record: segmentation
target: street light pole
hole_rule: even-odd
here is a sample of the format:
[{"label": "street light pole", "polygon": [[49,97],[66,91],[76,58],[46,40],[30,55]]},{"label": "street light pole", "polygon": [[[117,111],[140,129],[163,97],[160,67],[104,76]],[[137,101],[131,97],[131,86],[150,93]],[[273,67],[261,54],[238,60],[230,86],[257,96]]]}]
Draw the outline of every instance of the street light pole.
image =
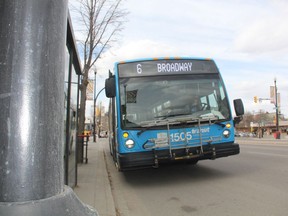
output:
[{"label": "street light pole", "polygon": [[[105,87],[101,89],[96,96],[94,100],[95,101],[95,105],[97,100],[97,99],[100,94],[105,88]],[[95,117],[94,125],[94,129],[95,131],[97,124],[96,126],[97,121],[96,117],[98,116]],[[101,107],[100,108],[101,110]]]},{"label": "street light pole", "polygon": [[93,142],[96,142],[96,127],[95,129],[96,125],[96,112],[95,114],[96,110],[96,96],[95,98],[96,94],[96,76],[97,72],[95,69],[94,74],[94,88],[93,101],[94,103],[93,106],[94,107],[93,111],[94,109],[93,114]]}]

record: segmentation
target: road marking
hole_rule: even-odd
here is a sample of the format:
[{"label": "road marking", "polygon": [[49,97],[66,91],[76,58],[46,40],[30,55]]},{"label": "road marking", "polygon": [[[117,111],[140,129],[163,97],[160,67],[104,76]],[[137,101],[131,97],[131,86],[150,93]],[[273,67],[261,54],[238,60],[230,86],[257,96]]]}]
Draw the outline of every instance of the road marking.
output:
[{"label": "road marking", "polygon": [[275,145],[271,146],[273,145],[247,145],[243,146],[240,146],[241,149],[256,149],[261,150],[276,151],[287,152],[288,150],[287,146]]},{"label": "road marking", "polygon": [[241,145],[244,146],[245,144],[245,147],[250,146],[263,146],[278,147],[288,147],[288,144],[284,143],[277,144],[273,143],[257,143],[253,142],[255,143],[252,142],[248,143],[249,142],[244,143],[244,142],[242,143],[240,142],[238,143],[241,147]]},{"label": "road marking", "polygon": [[255,154],[269,156],[279,157],[283,157],[288,158],[288,155],[278,154],[270,153],[266,153],[260,152],[248,151],[250,152],[246,152],[250,154]]}]

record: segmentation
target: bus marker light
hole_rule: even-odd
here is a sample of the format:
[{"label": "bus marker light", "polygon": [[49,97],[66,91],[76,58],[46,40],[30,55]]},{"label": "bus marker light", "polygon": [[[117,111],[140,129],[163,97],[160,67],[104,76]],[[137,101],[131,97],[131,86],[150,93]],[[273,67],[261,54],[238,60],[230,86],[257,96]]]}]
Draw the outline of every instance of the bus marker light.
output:
[{"label": "bus marker light", "polygon": [[231,124],[229,122],[227,125],[226,123],[226,128],[231,128]]},{"label": "bus marker light", "polygon": [[123,133],[123,138],[126,138],[124,139],[128,138],[129,134],[126,132]]}]

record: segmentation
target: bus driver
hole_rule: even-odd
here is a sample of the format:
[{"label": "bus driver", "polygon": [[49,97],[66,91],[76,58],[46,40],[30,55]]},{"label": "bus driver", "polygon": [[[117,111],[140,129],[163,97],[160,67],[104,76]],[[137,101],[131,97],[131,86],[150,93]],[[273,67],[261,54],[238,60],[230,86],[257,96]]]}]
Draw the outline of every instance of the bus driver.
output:
[{"label": "bus driver", "polygon": [[201,110],[200,101],[198,96],[195,96],[192,103],[191,108],[191,113],[194,113]]}]

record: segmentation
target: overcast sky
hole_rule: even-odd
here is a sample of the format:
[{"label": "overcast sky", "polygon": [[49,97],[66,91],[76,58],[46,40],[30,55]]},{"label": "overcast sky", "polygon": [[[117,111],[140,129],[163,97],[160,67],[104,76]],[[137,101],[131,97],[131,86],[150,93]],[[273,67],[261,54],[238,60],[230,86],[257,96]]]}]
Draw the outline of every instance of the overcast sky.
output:
[{"label": "overcast sky", "polygon": [[[117,44],[103,55],[101,60],[97,62],[97,91],[104,87],[104,80],[107,76],[109,69],[113,71],[113,65],[115,61],[138,58],[150,57],[183,56],[210,58],[214,59],[224,79],[230,100],[242,98],[246,111],[257,112],[261,109],[270,112],[275,112],[274,105],[267,101],[260,104],[254,104],[253,97],[270,98],[270,86],[274,85],[274,79],[277,79],[278,91],[281,95],[281,110],[288,118],[288,0],[282,0],[176,0],[144,0],[125,0],[122,5],[131,13],[127,16],[128,20]],[[104,92],[98,101],[105,100]]]}]

